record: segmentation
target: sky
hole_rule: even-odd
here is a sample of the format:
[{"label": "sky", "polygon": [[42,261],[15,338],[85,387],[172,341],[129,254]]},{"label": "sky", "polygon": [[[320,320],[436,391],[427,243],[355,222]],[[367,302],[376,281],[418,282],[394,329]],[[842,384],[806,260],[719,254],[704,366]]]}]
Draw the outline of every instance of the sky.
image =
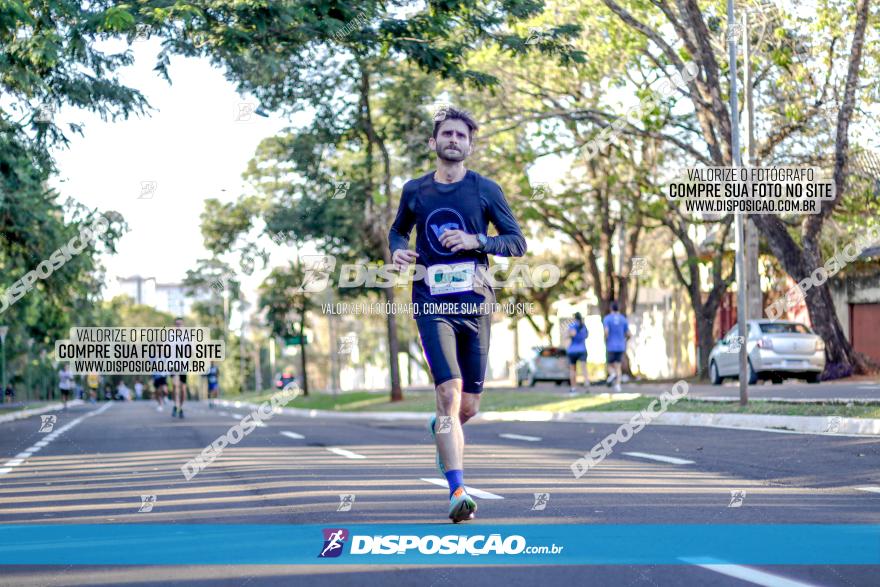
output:
[{"label": "sky", "polygon": [[[261,140],[288,126],[289,122],[277,116],[263,117],[250,113],[257,101],[237,93],[233,84],[225,79],[221,70],[211,66],[207,59],[174,57],[169,68],[172,85],[152,71],[160,46],[157,38],[132,43],[136,63],[120,71],[121,82],[140,91],[154,108],[150,115],[104,122],[96,115],[70,107],[55,114],[56,123],[84,122],[84,136],[72,135],[69,147],[54,151],[59,172],[50,183],[62,194],[62,200],[69,196],[94,209],[118,211],[124,216],[131,230],[120,239],[116,255],[105,255],[102,260],[109,278],[138,274],[165,282],[180,282],[188,269],[195,268],[197,259],[211,257],[204,247],[198,220],[208,197],[232,202],[247,190],[240,176]],[[261,279],[255,271],[253,281]]]}]

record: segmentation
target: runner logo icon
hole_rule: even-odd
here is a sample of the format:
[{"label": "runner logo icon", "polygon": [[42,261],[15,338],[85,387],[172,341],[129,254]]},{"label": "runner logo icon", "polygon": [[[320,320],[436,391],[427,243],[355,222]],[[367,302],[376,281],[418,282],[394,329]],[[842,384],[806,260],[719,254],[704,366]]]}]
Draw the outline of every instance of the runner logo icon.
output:
[{"label": "runner logo icon", "polygon": [[324,540],[323,544],[323,548],[318,558],[331,558],[338,557],[342,554],[344,543],[347,539],[349,535],[348,529],[323,529]]}]

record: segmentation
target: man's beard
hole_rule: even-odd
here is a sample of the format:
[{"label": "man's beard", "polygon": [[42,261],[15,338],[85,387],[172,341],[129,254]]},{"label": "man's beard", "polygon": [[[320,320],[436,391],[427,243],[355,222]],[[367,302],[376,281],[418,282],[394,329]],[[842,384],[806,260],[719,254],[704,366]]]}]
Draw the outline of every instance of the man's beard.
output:
[{"label": "man's beard", "polygon": [[458,162],[463,161],[467,158],[467,154],[462,150],[452,150],[447,153],[447,149],[445,148],[437,151],[437,155],[439,159],[449,162]]}]

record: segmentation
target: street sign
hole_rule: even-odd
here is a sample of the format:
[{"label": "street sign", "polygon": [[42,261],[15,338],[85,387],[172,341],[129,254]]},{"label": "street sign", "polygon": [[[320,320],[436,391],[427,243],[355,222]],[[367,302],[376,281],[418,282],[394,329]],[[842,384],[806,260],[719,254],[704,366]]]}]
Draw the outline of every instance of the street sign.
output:
[{"label": "street sign", "polygon": [[0,326],[0,342],[5,342],[5,338],[8,332],[8,326]]},{"label": "street sign", "polygon": [[309,344],[307,336],[303,337],[299,336],[295,336],[291,337],[287,337],[284,339],[285,345],[289,346],[300,345],[300,344],[307,345]]}]

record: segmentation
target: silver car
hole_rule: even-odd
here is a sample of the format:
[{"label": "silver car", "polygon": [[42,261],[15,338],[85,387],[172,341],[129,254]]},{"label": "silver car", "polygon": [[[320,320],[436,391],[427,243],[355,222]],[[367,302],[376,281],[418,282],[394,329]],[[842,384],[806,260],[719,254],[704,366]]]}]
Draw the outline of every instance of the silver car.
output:
[{"label": "silver car", "polygon": [[748,356],[748,368],[749,384],[755,384],[760,379],[769,379],[776,383],[781,383],[785,377],[803,378],[810,383],[817,383],[826,363],[824,341],[808,327],[803,324],[789,321],[749,320],[747,340],[739,335],[738,326],[734,326],[712,349],[709,359],[709,375],[713,384],[720,385],[725,377],[738,378],[739,349],[742,344],[746,345]]},{"label": "silver car", "polygon": [[530,386],[534,386],[537,381],[555,381],[558,385],[569,382],[569,365],[565,349],[557,347],[535,347],[532,351],[532,356],[519,362],[516,371],[517,385],[521,387],[525,381]]}]

